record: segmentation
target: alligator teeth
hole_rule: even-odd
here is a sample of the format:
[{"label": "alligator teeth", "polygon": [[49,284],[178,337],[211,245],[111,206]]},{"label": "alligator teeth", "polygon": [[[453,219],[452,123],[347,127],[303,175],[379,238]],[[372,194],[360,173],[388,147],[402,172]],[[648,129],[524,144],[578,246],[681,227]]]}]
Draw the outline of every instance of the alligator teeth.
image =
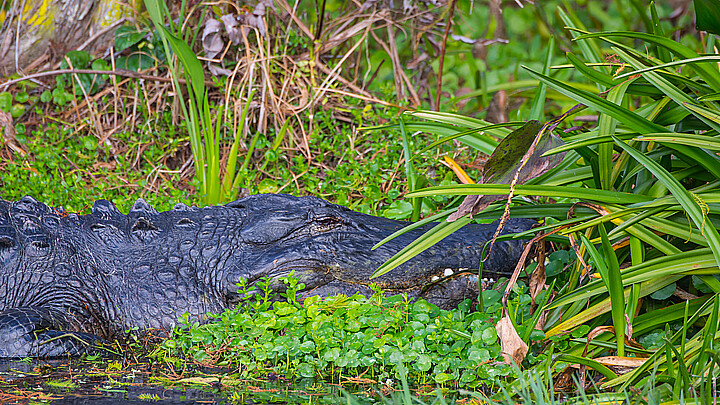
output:
[{"label": "alligator teeth", "polygon": [[444,271],[444,276],[446,277],[450,276],[454,274],[453,270],[450,268],[446,268]]}]

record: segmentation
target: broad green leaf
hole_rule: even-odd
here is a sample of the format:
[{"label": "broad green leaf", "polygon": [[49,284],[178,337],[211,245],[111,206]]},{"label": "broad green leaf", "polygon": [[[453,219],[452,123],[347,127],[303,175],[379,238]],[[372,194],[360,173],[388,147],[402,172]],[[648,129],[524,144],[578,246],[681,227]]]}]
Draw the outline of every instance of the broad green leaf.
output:
[{"label": "broad green leaf", "polygon": [[[486,184],[511,184],[516,177],[519,184],[523,184],[528,180],[534,178],[555,167],[562,161],[563,155],[555,156],[551,158],[541,156],[544,152],[561,142],[558,138],[549,133],[542,131],[543,125],[537,121],[530,121],[522,127],[509,134],[504,138],[484,165],[481,183]],[[447,219],[452,221],[467,214],[474,215],[482,211],[493,202],[508,197],[505,195],[475,195],[466,197],[456,212]]]},{"label": "broad green leaf", "polygon": [[148,30],[138,30],[135,26],[131,25],[126,25],[118,28],[115,32],[114,36],[115,52],[120,52],[139,42],[148,34]]}]

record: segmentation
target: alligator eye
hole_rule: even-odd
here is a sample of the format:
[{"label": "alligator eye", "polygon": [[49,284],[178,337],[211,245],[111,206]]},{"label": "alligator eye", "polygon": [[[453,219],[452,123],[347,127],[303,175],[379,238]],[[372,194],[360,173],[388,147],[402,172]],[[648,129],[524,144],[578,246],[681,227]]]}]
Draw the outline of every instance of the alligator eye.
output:
[{"label": "alligator eye", "polygon": [[99,223],[95,223],[91,225],[90,228],[93,231],[98,231],[106,228],[107,227],[103,224]]},{"label": "alligator eye", "polygon": [[332,217],[324,217],[316,219],[316,225],[320,231],[326,231],[331,230],[338,227],[342,225],[342,221],[336,218]]},{"label": "alligator eye", "polygon": [[133,232],[138,231],[148,231],[157,230],[158,228],[151,222],[145,218],[139,218],[134,224],[131,229]]}]

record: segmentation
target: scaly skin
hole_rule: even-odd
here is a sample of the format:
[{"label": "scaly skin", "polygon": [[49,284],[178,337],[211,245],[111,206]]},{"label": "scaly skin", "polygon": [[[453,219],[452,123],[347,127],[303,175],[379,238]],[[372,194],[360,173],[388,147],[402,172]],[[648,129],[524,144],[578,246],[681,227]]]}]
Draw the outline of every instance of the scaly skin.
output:
[{"label": "scaly skin", "polygon": [[[242,276],[250,285],[269,275],[276,290],[284,287],[277,279],[292,272],[306,285],[303,295],[371,293],[369,276],[385,261],[432,225],[407,233],[372,251],[371,246],[408,223],[361,214],[313,197],[300,198],[284,195],[255,195],[221,206],[191,208],[179,203],[173,210],[159,213],[139,198],[126,216],[105,200],[95,202],[91,215],[79,215],[48,207],[27,196],[18,202],[0,201],[0,357],[78,355],[89,345],[121,335],[128,329],[171,331],[181,315],[187,312],[193,320],[205,321],[207,312],[218,313],[239,301],[236,284]],[[446,308],[477,295],[477,277],[462,275],[431,284],[448,269],[477,268],[484,243],[492,237],[496,225],[469,225],[405,264],[374,280],[385,292],[424,298]],[[520,255],[523,241],[499,242],[484,265],[485,274],[500,275],[510,273]],[[534,221],[510,220],[504,232],[516,232],[528,229]]]}]

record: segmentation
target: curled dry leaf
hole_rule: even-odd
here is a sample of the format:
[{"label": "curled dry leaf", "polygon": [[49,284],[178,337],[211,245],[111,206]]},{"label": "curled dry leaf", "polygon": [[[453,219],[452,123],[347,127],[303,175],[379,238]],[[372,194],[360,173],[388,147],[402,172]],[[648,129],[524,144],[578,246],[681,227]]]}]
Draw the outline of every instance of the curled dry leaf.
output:
[{"label": "curled dry leaf", "polygon": [[[222,30],[223,24],[219,21],[215,19],[211,19],[206,22],[202,36],[202,44],[206,59],[214,59],[223,52],[225,45],[222,36]],[[207,63],[208,69],[214,76],[223,75],[231,75],[231,71],[209,61]]]},{"label": "curled dry leaf", "polygon": [[0,131],[4,145],[6,146],[16,153],[22,156],[26,156],[27,152],[23,148],[21,144],[17,141],[16,136],[16,132],[14,126],[13,119],[10,113],[6,112],[0,111]]},{"label": "curled dry leaf", "polygon": [[[615,335],[615,330],[613,326],[607,325],[609,326],[600,326],[595,328],[588,334],[585,349],[583,352],[583,356],[587,355],[590,343],[594,338],[603,333],[607,332]],[[626,346],[631,347],[638,349],[645,349],[638,342],[632,339],[632,335],[633,331],[632,326],[627,315],[625,316],[626,322],[626,326],[625,337],[624,341]],[[638,357],[642,357],[639,353]]]},{"label": "curled dry leaf", "polygon": [[222,23],[215,19],[210,19],[205,24],[202,36],[202,44],[206,59],[213,59],[223,51],[225,44],[221,36]]},{"label": "curled dry leaf", "polygon": [[241,32],[238,26],[238,22],[235,16],[228,14],[224,15],[220,18],[224,25],[226,31],[233,45],[238,45],[242,38]]},{"label": "curled dry leaf", "polygon": [[543,289],[546,288],[545,281],[546,283],[545,256],[545,251],[544,249],[545,245],[544,241],[539,241],[537,245],[537,265],[530,276],[529,285],[529,289],[532,300],[533,309],[537,305],[536,298]]},{"label": "curled dry leaf", "polygon": [[518,366],[523,361],[529,349],[527,344],[521,339],[508,316],[504,316],[496,325],[496,331],[501,343],[501,351],[506,363],[510,364],[514,361]]},{"label": "curled dry leaf", "polygon": [[507,111],[509,103],[509,98],[506,91],[500,90],[495,93],[492,98],[488,106],[486,114],[486,121],[496,124],[508,121],[508,115]]},{"label": "curled dry leaf", "polygon": [[[647,361],[647,358],[612,356],[605,356],[603,357],[594,358],[593,360],[609,368],[610,370],[619,375],[628,373],[641,366]],[[568,368],[575,369],[581,369],[585,367],[578,364],[571,364]]]}]

